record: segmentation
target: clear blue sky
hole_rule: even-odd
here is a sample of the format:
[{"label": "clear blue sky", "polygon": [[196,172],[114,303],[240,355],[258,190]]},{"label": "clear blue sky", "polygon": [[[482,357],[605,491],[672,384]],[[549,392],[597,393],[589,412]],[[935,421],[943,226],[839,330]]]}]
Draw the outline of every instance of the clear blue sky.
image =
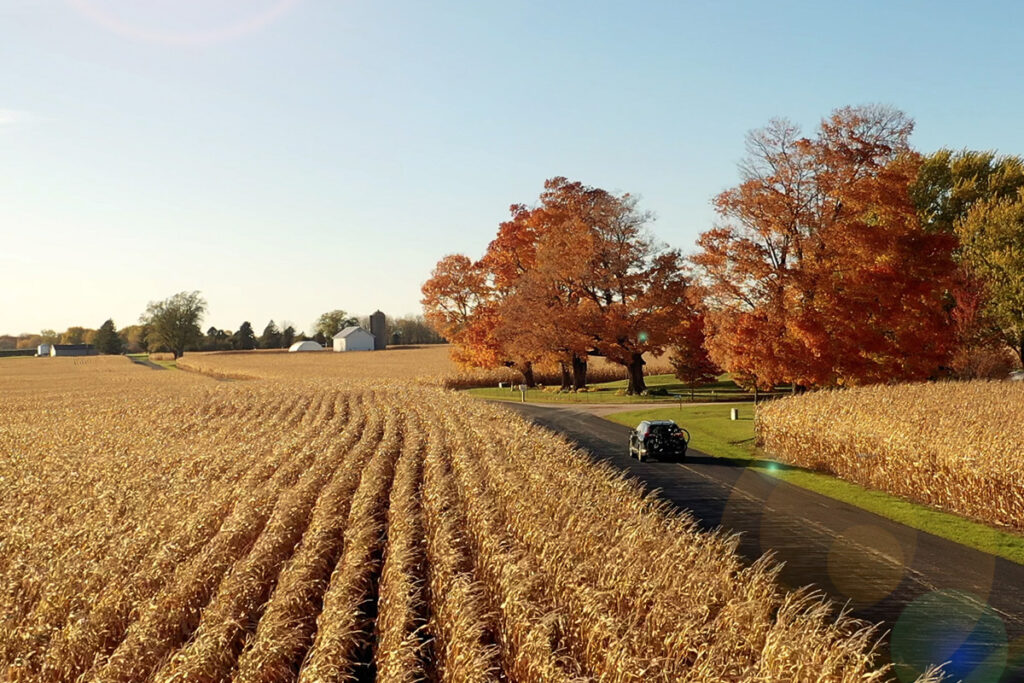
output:
[{"label": "clear blue sky", "polygon": [[736,182],[745,133],[779,115],[810,128],[835,106],[873,102],[895,105],[917,119],[914,144],[924,152],[946,145],[1023,153],[1024,4],[1012,2],[558,2],[286,0],[0,0],[0,332],[15,333],[79,325],[95,327],[111,316],[119,327],[134,323],[148,302],[184,290],[200,289],[210,303],[205,324],[232,329],[249,319],[259,332],[270,318],[305,328],[324,310],[418,312],[419,288],[438,258],[454,251],[480,256],[512,202],[533,202],[547,177],[562,175],[593,185],[641,195],[660,239],[690,252],[697,235],[713,223],[710,197]]}]

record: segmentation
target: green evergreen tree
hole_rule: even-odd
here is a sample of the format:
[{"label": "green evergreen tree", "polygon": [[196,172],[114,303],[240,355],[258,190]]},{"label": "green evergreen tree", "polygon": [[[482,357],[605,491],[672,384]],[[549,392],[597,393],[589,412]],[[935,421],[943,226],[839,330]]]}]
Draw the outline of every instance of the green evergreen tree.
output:
[{"label": "green evergreen tree", "polygon": [[257,340],[251,325],[248,321],[244,321],[240,326],[233,336],[232,343],[233,348],[240,350],[248,350],[255,349],[257,345]]},{"label": "green evergreen tree", "polygon": [[101,325],[96,334],[94,342],[95,346],[99,353],[115,355],[122,353],[123,349],[123,341],[119,335],[112,319],[108,319]]},{"label": "green evergreen tree", "polygon": [[207,330],[203,344],[203,350],[208,351],[214,351],[231,349],[232,347],[228,332],[224,330],[212,326]]},{"label": "green evergreen tree", "polygon": [[275,322],[272,319],[265,328],[259,340],[259,347],[265,349],[281,348],[282,334]]}]

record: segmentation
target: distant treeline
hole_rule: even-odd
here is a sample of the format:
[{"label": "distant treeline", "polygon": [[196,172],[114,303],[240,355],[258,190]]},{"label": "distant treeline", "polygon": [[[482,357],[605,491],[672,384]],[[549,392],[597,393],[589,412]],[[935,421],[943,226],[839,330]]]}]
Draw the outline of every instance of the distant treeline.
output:
[{"label": "distant treeline", "polygon": [[[243,321],[236,330],[220,329],[212,326],[188,344],[185,350],[198,351],[237,350],[287,348],[297,341],[313,340],[328,346],[335,331],[330,332],[334,325],[357,324],[369,330],[368,317],[349,318],[342,310],[324,314],[315,324],[312,336],[297,330],[292,325],[285,323],[283,328],[272,320],[265,326],[261,335],[257,335],[249,321]],[[0,335],[0,355],[9,355],[3,351],[32,350],[43,344],[92,344],[102,353],[118,354],[168,351],[165,345],[154,333],[150,324],[136,324],[117,329],[112,320],[107,320],[97,329],[73,326],[62,332],[43,330],[39,334]],[[390,344],[432,344],[445,343],[445,339],[430,327],[421,315],[408,315],[387,320],[387,336]]]},{"label": "distant treeline", "polygon": [[34,349],[0,349],[0,357],[25,356],[29,356],[34,355],[35,351]]}]

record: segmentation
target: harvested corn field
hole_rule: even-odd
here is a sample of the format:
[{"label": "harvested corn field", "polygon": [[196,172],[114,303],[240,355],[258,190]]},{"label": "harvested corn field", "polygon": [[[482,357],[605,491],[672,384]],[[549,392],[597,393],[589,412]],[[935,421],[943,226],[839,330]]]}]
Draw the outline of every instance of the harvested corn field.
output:
[{"label": "harvested corn field", "polygon": [[770,561],[745,566],[734,553],[736,539],[699,531],[692,520],[553,435],[500,410],[435,388],[410,385],[351,385],[339,390],[337,381],[216,382],[190,373],[147,370],[121,358],[49,365],[33,383],[0,367],[0,388],[9,399],[0,426],[0,678],[16,681],[418,681],[881,680],[887,673],[874,668],[873,634],[806,593],[787,593],[778,588]]},{"label": "harvested corn field", "polygon": [[859,387],[854,389],[816,392],[763,404],[757,409],[756,426],[758,441],[770,455],[784,462],[826,472],[856,483],[988,523],[1024,531],[1024,383],[975,381]]},{"label": "harvested corn field", "polygon": [[[523,376],[513,368],[504,367],[488,369],[458,367],[450,358],[450,350],[448,345],[428,345],[424,346],[394,346],[372,353],[336,353],[329,351],[310,353],[289,353],[282,351],[261,351],[190,353],[178,361],[179,368],[220,378],[239,379],[293,379],[297,377],[360,379],[375,381],[390,379],[455,389],[496,385],[500,382],[521,382]],[[625,379],[624,367],[609,362],[600,357],[592,357],[589,363],[588,380],[592,383]],[[546,384],[559,384],[560,375],[556,367],[538,366],[535,373],[537,381]],[[666,358],[648,358],[647,374],[669,373],[673,371]]]}]

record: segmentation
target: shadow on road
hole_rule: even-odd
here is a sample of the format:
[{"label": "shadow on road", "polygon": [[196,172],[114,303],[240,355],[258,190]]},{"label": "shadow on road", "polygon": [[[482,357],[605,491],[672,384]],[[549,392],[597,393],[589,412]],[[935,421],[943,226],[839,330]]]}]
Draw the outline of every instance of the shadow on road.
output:
[{"label": "shadow on road", "polygon": [[750,563],[768,552],[783,565],[778,578],[790,589],[812,585],[853,616],[879,625],[885,635],[881,655],[896,665],[900,680],[913,680],[928,664],[948,662],[945,671],[956,679],[987,681],[1024,681],[1024,566],[961,545],[891,521],[864,510],[774,478],[763,471],[770,467],[800,469],[764,461],[715,458],[694,449],[682,463],[638,462],[627,455],[629,428],[570,408],[507,404],[508,408],[571,439],[594,456],[626,472],[670,502],[692,514],[701,528],[739,534],[738,553]]}]

